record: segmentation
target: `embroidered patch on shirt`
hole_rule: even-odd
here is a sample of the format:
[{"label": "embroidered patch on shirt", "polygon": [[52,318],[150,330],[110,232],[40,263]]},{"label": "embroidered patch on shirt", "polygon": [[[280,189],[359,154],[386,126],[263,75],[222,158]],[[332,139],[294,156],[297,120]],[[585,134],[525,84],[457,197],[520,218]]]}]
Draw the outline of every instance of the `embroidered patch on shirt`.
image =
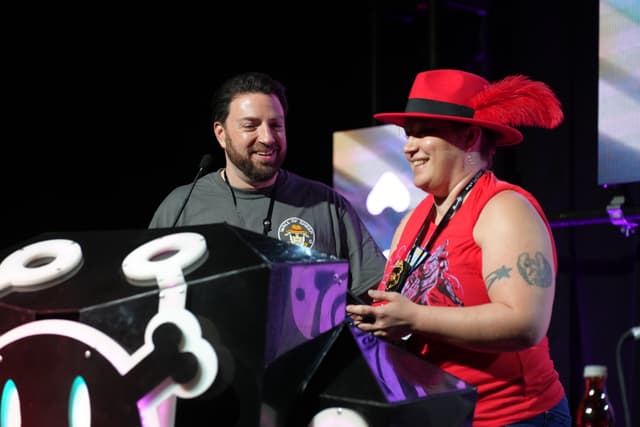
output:
[{"label": "embroidered patch on shirt", "polygon": [[281,223],[278,229],[278,239],[290,243],[303,247],[312,248],[315,242],[315,232],[309,223],[297,217],[291,217]]}]

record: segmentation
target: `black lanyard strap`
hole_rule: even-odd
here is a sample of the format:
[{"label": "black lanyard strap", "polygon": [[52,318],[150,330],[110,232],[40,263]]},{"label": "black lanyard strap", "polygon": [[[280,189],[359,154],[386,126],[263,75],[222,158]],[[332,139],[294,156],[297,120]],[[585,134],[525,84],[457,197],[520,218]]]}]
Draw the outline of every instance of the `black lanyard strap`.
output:
[{"label": "black lanyard strap", "polygon": [[[429,239],[424,248],[419,247],[427,232],[427,224],[431,215],[427,215],[420,229],[411,249],[408,253],[405,259],[399,259],[394,265],[385,286],[385,291],[390,291],[401,292],[407,277],[414,271],[428,258],[432,246],[437,238],[461,205],[465,197],[485,171],[481,168],[460,192],[453,203],[449,208]],[[417,256],[416,253],[417,249],[421,251]]]},{"label": "black lanyard strap", "polygon": [[[263,226],[263,234],[268,235],[272,228],[272,216],[275,202],[277,185],[278,177],[276,180],[268,196],[270,200],[267,213],[265,217],[262,222]],[[230,192],[232,196],[234,206],[238,211],[237,199],[234,191],[227,178],[226,169],[223,169],[223,179],[227,185]]]}]

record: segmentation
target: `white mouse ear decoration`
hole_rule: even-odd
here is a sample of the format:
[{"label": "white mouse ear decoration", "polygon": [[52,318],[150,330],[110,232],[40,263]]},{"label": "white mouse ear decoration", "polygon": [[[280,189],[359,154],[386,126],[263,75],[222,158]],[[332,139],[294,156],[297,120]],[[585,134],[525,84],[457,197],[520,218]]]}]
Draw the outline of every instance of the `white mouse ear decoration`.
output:
[{"label": "white mouse ear decoration", "polygon": [[511,126],[530,126],[550,129],[558,126],[564,118],[560,102],[549,86],[542,82],[534,81],[523,75],[512,75],[487,86],[470,100],[470,105],[475,110],[474,119],[498,123]]}]

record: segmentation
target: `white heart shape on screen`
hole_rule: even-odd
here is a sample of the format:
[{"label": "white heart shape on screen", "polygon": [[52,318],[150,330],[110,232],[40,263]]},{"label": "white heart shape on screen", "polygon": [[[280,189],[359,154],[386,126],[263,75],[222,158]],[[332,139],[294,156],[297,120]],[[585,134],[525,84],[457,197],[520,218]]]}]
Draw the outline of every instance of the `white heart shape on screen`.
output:
[{"label": "white heart shape on screen", "polygon": [[389,207],[398,212],[406,211],[409,207],[410,203],[410,194],[408,190],[405,186],[395,174],[391,172],[385,172],[379,179],[368,194],[366,201],[367,211],[373,215],[379,215],[385,208]]}]

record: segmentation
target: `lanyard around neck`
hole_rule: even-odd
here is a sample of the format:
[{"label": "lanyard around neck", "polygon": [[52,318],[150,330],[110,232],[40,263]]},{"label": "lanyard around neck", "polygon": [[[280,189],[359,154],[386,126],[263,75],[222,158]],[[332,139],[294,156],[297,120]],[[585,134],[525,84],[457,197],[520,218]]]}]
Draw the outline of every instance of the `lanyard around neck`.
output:
[{"label": "lanyard around neck", "polygon": [[[266,217],[262,220],[263,228],[263,234],[266,235],[271,231],[272,227],[272,215],[275,202],[277,183],[279,178],[276,178],[273,186],[268,196],[270,200],[268,209]],[[233,203],[237,212],[237,201],[236,197],[235,192],[230,184],[226,173],[226,169],[223,169],[223,178],[232,196]]]},{"label": "lanyard around neck", "polygon": [[432,246],[437,238],[448,223],[451,218],[461,205],[465,197],[485,171],[481,168],[473,177],[460,192],[453,203],[449,208],[429,239],[424,248],[419,247],[426,234],[430,215],[427,215],[410,250],[405,259],[398,260],[394,266],[385,285],[385,290],[400,292],[409,274],[416,270],[428,257]]}]

